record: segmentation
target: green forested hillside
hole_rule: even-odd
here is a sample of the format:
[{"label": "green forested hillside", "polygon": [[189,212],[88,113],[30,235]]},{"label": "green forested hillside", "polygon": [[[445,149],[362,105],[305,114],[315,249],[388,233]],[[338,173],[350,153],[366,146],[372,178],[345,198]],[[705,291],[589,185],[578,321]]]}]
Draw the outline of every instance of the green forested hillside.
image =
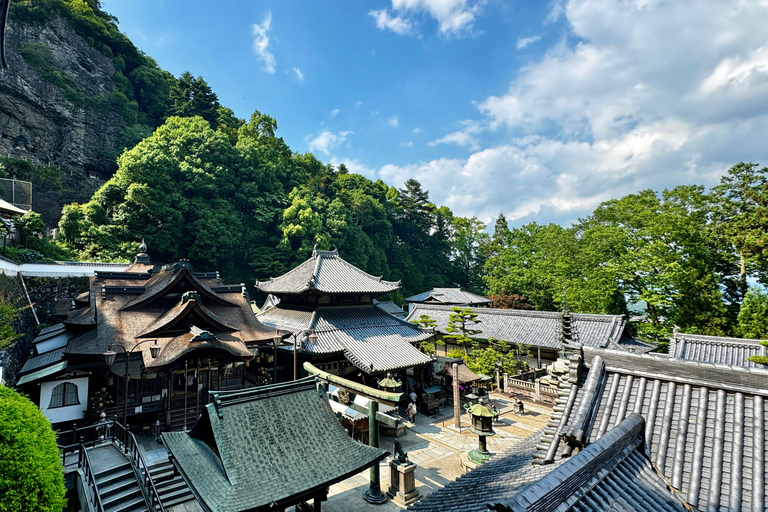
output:
[{"label": "green forested hillside", "polygon": [[47,49],[30,43],[19,50],[44,79],[65,90],[68,100],[118,106],[127,122],[115,174],[84,204],[68,204],[61,215],[59,249],[81,259],[128,260],[144,238],[156,263],[186,258],[202,268],[221,269],[228,280],[248,282],[279,275],[308,257],[314,245],[324,250],[336,246],[344,258],[368,272],[402,282],[405,296],[439,286],[457,286],[494,296],[497,305],[548,310],[561,309],[564,295],[575,312],[633,314],[638,334],[649,339],[664,339],[675,325],[688,332],[759,337],[768,335],[763,310],[768,298],[756,287],[747,294],[750,283],[768,283],[768,169],[752,164],[736,164],[711,192],[695,184],[658,192],[648,190],[606,202],[569,227],[532,223],[512,229],[501,214],[490,237],[478,219],[455,217],[448,207],[435,205],[416,180],[387,185],[321,162],[314,155],[294,153],[277,134],[277,121],[256,109],[247,122],[222,105],[204,79],[185,73],[176,79],[141,52],[118,30],[114,18],[100,10],[97,0],[16,0],[10,10],[16,24],[42,24],[52,17],[63,17],[91,44],[114,62],[116,89],[97,100],[82,95],[66,73],[52,65]]}]

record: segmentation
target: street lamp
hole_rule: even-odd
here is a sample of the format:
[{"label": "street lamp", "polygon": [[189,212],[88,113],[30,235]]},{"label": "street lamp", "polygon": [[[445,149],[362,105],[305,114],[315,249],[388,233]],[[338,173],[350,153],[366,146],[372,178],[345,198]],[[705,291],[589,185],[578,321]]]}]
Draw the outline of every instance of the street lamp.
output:
[{"label": "street lamp", "polygon": [[152,341],[154,343],[150,347],[150,354],[153,359],[157,358],[161,347],[158,344],[156,339],[154,340],[146,340],[138,343],[129,351],[119,344],[111,344],[108,346],[108,350],[103,353],[105,361],[108,367],[111,367],[115,361],[117,354],[112,348],[114,346],[119,347],[125,355],[124,393],[123,416],[123,426],[127,429],[127,415],[128,393],[129,359],[130,355],[136,348],[145,343]]},{"label": "street lamp", "polygon": [[280,345],[282,341],[282,336],[277,328],[273,337],[274,353],[274,378],[273,383],[277,383],[277,350]]}]

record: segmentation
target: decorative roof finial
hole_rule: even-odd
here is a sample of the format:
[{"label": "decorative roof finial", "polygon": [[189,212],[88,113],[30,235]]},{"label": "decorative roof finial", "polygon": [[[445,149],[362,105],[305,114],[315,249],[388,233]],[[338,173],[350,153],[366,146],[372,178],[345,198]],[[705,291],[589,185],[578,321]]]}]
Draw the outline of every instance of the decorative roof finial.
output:
[{"label": "decorative roof finial", "polygon": [[150,258],[146,251],[147,251],[147,244],[142,237],[142,241],[139,246],[139,252],[135,259],[135,263],[150,264]]}]

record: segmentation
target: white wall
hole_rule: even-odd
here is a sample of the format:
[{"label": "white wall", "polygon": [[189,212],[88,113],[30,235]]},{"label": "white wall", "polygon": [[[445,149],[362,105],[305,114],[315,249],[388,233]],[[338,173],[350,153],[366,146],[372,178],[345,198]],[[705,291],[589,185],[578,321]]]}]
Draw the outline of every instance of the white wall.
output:
[{"label": "white wall", "polygon": [[[40,408],[44,415],[54,424],[60,422],[78,420],[82,419],[88,405],[88,377],[83,377],[79,378],[72,378],[68,380],[62,380],[42,382],[40,390]],[[74,384],[78,387],[78,396],[80,403],[79,405],[47,409],[50,402],[53,388],[65,382],[70,382]]]},{"label": "white wall", "polygon": [[0,273],[12,276],[22,273],[22,275],[33,277],[88,277],[93,276],[95,271],[123,271],[127,268],[129,264],[102,263],[94,262],[60,262],[52,264],[43,264],[29,263],[19,265],[4,258],[0,258]]},{"label": "white wall", "polygon": [[66,332],[61,334],[47,340],[40,342],[38,342],[35,346],[39,355],[66,346],[69,338],[71,339],[72,333]]}]

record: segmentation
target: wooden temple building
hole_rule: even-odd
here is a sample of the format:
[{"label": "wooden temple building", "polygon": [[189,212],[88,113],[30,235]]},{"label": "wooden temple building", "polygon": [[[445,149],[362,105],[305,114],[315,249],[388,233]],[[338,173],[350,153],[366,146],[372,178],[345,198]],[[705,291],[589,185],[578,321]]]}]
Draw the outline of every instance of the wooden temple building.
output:
[{"label": "wooden temple building", "polygon": [[[206,406],[199,421],[191,431],[162,433],[162,438],[172,459],[204,510],[214,512],[281,511],[298,504],[297,510],[321,511],[322,503],[327,499],[329,487],[379,463],[389,454],[387,450],[365,445],[350,438],[339,422],[322,389],[318,390],[315,377],[308,377],[297,381],[232,392],[215,392],[213,401]],[[311,509],[301,504],[312,501]]]},{"label": "wooden temple building", "polygon": [[395,374],[414,368],[413,375],[418,379],[420,370],[433,361],[414,345],[432,338],[432,333],[420,330],[418,326],[389,314],[373,303],[376,298],[399,289],[399,283],[386,281],[366,273],[342,259],[336,251],[324,251],[314,250],[310,258],[282,276],[256,283],[256,289],[269,294],[257,318],[263,325],[290,332],[289,344],[282,347],[280,359],[284,377],[278,376],[278,381],[292,379],[294,368],[301,368],[302,362],[309,362],[324,371],[375,386],[375,377],[385,377],[388,372]]},{"label": "wooden temple building", "polygon": [[[225,285],[217,272],[196,272],[186,260],[163,266],[152,264],[143,243],[135,262],[123,272],[98,272],[91,280],[89,292],[75,299],[63,322],[42,330],[35,342],[34,354],[22,368],[17,386],[34,400],[53,423],[95,421],[102,410],[110,417],[116,415],[121,422],[127,396],[127,421],[130,426],[159,425],[163,431],[191,427],[214,390],[236,389],[270,382],[270,374],[252,362],[260,347],[273,342],[275,330],[262,325],[253,315],[244,285]],[[111,353],[113,362],[108,366],[106,355]],[[126,353],[128,361],[126,382]]]}]

